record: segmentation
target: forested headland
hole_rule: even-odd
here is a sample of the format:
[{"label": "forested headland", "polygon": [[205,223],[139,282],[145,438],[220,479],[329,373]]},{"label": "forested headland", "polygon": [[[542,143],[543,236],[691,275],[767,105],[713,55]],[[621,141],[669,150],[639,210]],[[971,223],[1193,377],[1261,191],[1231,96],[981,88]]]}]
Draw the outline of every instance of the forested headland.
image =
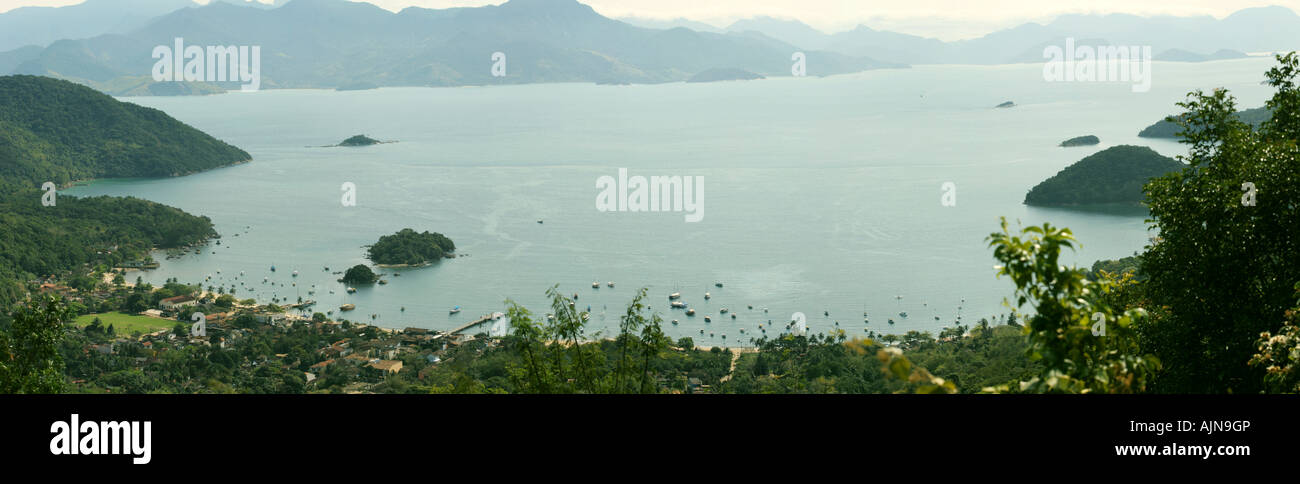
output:
[{"label": "forested headland", "polygon": [[1138,204],[1144,201],[1143,187],[1153,178],[1181,169],[1183,165],[1178,161],[1161,155],[1150,148],[1127,145],[1122,145],[1106,149],[1084,158],[1035,186],[1026,195],[1024,204],[1039,206],[1065,206],[1099,204]]},{"label": "forested headland", "polygon": [[251,160],[247,152],[216,139],[157,110],[119,101],[85,86],[53,78],[20,75],[0,77],[0,165],[0,179],[11,182],[40,184],[49,181],[61,187],[74,181],[98,178],[179,176]]},{"label": "forested headland", "polygon": [[0,76],[0,216],[5,230],[0,231],[0,306],[7,308],[33,289],[31,281],[48,277],[70,277],[128,262],[145,260],[151,248],[185,247],[217,235],[209,219],[149,201],[128,197],[99,197],[79,198],[54,194],[51,187],[91,178],[174,176],[248,161],[251,155],[180,122],[157,110],[119,101],[84,86],[65,81],[35,76]]}]

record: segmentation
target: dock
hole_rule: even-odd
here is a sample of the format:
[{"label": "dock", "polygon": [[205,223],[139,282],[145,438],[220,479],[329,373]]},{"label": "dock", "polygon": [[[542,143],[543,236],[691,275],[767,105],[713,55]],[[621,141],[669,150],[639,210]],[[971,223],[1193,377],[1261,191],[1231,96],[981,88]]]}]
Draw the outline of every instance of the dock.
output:
[{"label": "dock", "polygon": [[493,320],[493,314],[488,314],[481,317],[444,333],[447,336],[454,335],[471,328]]}]

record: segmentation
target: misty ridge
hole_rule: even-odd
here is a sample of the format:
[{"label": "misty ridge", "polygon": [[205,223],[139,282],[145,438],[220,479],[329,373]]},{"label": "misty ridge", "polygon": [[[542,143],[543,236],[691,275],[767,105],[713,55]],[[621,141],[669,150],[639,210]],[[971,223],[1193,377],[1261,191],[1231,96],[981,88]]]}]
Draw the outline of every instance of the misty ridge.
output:
[{"label": "misty ridge", "polygon": [[[395,13],[367,3],[341,0],[278,0],[271,5],[241,0],[214,0],[204,7],[187,0],[90,0],[67,8],[23,7],[0,15],[0,74],[44,75],[77,82],[114,95],[166,95],[215,93],[240,88],[237,82],[158,83],[151,76],[153,48],[183,39],[186,46],[260,46],[262,54],[261,88],[318,88],[493,85],[553,82],[654,83],[686,81],[707,72],[731,71],[752,73],[751,78],[792,76],[791,53],[804,52],[808,76],[824,76],[922,64],[1000,64],[1043,61],[1043,49],[1074,37],[1080,45],[1151,45],[1156,60],[1185,61],[1219,60],[1300,48],[1300,16],[1283,7],[1246,8],[1220,20],[1212,17],[1142,17],[1130,15],[1064,15],[1047,24],[1029,23],[974,39],[949,42],[862,27],[829,35],[797,21],[758,17],[742,20],[725,28],[684,20],[611,19],[575,0],[516,0],[485,7],[436,9],[411,7]],[[510,64],[505,77],[493,77],[490,67],[495,52],[506,53]]]}]

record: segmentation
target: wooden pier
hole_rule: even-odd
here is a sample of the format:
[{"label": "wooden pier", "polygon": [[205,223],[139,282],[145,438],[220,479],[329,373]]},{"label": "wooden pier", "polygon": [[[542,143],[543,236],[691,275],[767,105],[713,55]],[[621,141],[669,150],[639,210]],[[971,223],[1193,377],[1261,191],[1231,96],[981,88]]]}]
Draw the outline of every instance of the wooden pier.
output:
[{"label": "wooden pier", "polygon": [[449,331],[444,335],[454,335],[471,328],[493,320],[493,314],[488,314]]}]

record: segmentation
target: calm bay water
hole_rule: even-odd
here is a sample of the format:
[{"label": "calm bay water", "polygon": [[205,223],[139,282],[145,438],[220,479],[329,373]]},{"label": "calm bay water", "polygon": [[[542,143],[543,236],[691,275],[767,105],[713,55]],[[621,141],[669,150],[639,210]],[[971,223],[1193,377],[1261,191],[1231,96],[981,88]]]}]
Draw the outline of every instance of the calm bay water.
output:
[{"label": "calm bay water", "polygon": [[[613,328],[637,287],[648,287],[653,308],[664,315],[671,337],[693,336],[698,344],[744,344],[768,319],[781,325],[795,312],[806,313],[811,330],[902,332],[913,329],[936,331],[961,316],[964,323],[1007,312],[1001,302],[1012,293],[1011,281],[995,279],[985,237],[998,228],[998,218],[1070,227],[1084,247],[1064,260],[1083,265],[1140,251],[1149,237],[1143,213],[1029,208],[1021,204],[1027,189],[1082,157],[1116,144],[1139,144],[1171,156],[1185,152],[1176,142],[1141,139],[1135,133],[1166,114],[1191,89],[1229,87],[1246,107],[1260,106],[1269,93],[1259,82],[1272,60],[1257,58],[1196,64],[1155,63],[1151,92],[1133,94],[1127,84],[1044,83],[1040,66],[929,66],[834,77],[644,86],[564,84],[471,88],[395,88],[361,92],[269,91],[202,97],[124,99],[155,108],[252,153],[254,162],[180,178],[100,181],[66,190],[71,195],[132,195],[211,217],[223,238],[200,253],[164,261],[160,269],[138,273],[154,284],[175,276],[184,282],[238,287],[239,298],[315,299],[321,312],[352,302],[358,308],[345,317],[390,327],[450,328],[502,307],[510,297],[541,315],[550,311],[543,292],[555,283],[593,310],[592,329]],[[635,175],[704,176],[704,219],[687,224],[682,213],[601,213],[595,207],[597,177],[616,176],[620,167]],[[364,245],[404,227],[441,232],[455,240],[461,257],[424,268],[382,270],[390,284],[361,287],[349,296],[332,272],[366,261]],[[318,148],[360,133],[395,143],[362,148]],[[1100,147],[1058,148],[1059,141],[1088,133],[1101,137]],[[693,318],[668,308],[666,294],[677,292],[701,314]],[[940,186],[947,181],[957,184],[957,206],[942,207]],[[340,185],[357,184],[357,207],[342,207]],[[1010,110],[991,107],[1008,99],[1019,104]],[[738,319],[717,317],[726,306]]]}]

